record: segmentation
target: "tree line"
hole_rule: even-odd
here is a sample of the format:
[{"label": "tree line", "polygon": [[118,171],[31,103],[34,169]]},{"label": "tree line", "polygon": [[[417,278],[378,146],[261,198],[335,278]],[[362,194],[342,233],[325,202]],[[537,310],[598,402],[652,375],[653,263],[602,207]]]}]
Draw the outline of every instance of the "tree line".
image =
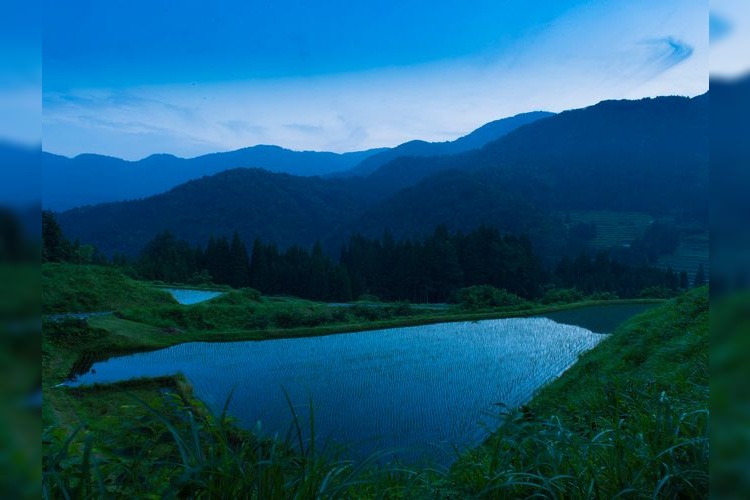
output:
[{"label": "tree line", "polygon": [[[604,251],[593,255],[582,251],[576,258],[565,257],[552,269],[545,269],[527,237],[503,234],[497,228],[482,226],[470,232],[451,232],[441,224],[427,237],[396,240],[387,230],[380,239],[353,235],[342,248],[337,260],[327,255],[319,242],[309,249],[294,245],[282,251],[275,243],[255,239],[250,251],[235,230],[232,237],[212,237],[204,247],[194,247],[165,230],[148,243],[132,266],[138,277],[145,279],[198,284],[205,282],[226,284],[236,287],[252,287],[267,295],[285,294],[321,301],[351,301],[367,295],[391,301],[402,300],[416,303],[445,302],[458,289],[479,285],[488,285],[527,299],[541,299],[552,290],[572,289],[584,296],[603,294],[625,298],[647,295],[668,296],[679,290],[690,288],[687,273],[653,267],[646,261],[638,265],[624,263]],[[706,276],[701,273],[694,285],[704,284]]]},{"label": "tree line", "polygon": [[[232,236],[211,237],[205,246],[194,246],[167,231],[161,232],[145,246],[135,260],[116,254],[111,262],[141,279],[190,284],[226,284],[236,288],[250,287],[268,295],[291,295],[313,300],[346,302],[368,296],[384,300],[423,303],[449,301],[460,289],[481,285],[487,285],[526,299],[553,300],[568,297],[601,296],[627,298],[643,296],[669,296],[682,289],[705,284],[706,274],[701,268],[691,284],[686,273],[651,266],[647,259],[636,265],[604,251],[596,254],[581,252],[575,258],[563,257],[553,269],[545,268],[527,237],[503,234],[498,228],[483,226],[469,232],[450,232],[445,225],[440,225],[427,237],[396,239],[386,230],[380,239],[353,235],[341,249],[337,260],[325,253],[319,242],[309,249],[295,245],[283,250],[274,243],[255,239],[250,251],[236,230]],[[46,211],[43,215],[43,260],[47,262],[107,263],[106,259],[91,246],[68,242],[51,214]]]}]

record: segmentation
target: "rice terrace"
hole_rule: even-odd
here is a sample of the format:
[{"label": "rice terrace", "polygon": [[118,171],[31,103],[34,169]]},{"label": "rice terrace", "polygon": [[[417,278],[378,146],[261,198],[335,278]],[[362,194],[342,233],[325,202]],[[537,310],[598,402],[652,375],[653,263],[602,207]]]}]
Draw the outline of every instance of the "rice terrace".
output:
[{"label": "rice terrace", "polygon": [[[0,142],[0,154],[29,170],[41,157],[42,187],[29,211],[0,215],[3,235],[31,231],[28,241],[0,246],[0,254],[27,252],[40,270],[41,318],[9,323],[10,343],[32,345],[19,331],[28,326],[41,338],[41,373],[17,405],[35,414],[43,436],[27,476],[36,480],[0,492],[6,498],[366,499],[709,498],[709,298],[729,284],[708,253],[714,213],[708,179],[715,146],[733,134],[712,135],[718,98],[707,77],[706,7],[696,2],[561,1],[440,3],[428,2],[143,2],[47,2],[44,7],[43,146],[32,151]],[[3,462],[13,478],[25,455],[16,453]],[[23,436],[11,424],[0,440],[11,443]]]}]

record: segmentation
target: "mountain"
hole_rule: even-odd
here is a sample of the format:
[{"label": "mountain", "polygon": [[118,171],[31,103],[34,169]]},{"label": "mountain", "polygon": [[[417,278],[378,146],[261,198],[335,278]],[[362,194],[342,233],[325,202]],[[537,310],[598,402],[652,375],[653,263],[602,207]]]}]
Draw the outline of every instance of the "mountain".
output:
[{"label": "mountain", "polygon": [[397,239],[408,237],[419,239],[431,234],[437,225],[444,224],[451,231],[470,230],[482,225],[496,227],[506,233],[529,235],[540,254],[559,253],[560,246],[553,242],[564,240],[565,235],[559,222],[552,217],[546,207],[534,205],[523,195],[505,187],[502,182],[497,182],[486,172],[446,170],[430,176],[413,186],[405,188],[386,200],[371,206],[346,223],[342,224],[326,236],[324,243],[327,248],[339,248],[353,234],[374,238],[381,237],[386,229]]},{"label": "mountain", "polygon": [[528,233],[542,255],[559,255],[566,247],[566,234],[559,213],[573,210],[606,210],[616,212],[638,212],[692,219],[707,228],[709,203],[708,174],[708,100],[705,95],[694,98],[665,97],[635,101],[606,101],[590,107],[565,112],[520,128],[478,150],[458,155],[424,158],[402,157],[390,162],[366,178],[370,194],[379,193],[381,198],[361,214],[328,235],[326,245],[334,248],[347,240],[349,234],[357,232],[370,237],[380,236],[386,228],[396,237],[423,236],[430,233],[438,223],[444,223],[452,230],[469,230],[481,224],[493,225],[507,231]]},{"label": "mountain", "polygon": [[486,182],[501,183],[505,189],[516,190],[538,205],[559,210],[586,209],[632,210],[659,213],[680,210],[707,215],[708,204],[708,98],[700,96],[695,98],[663,97],[633,101],[605,101],[589,107],[565,112],[521,127],[477,150],[455,155],[430,158],[402,157],[389,162],[368,176],[369,189],[385,199],[441,170],[486,171]]},{"label": "mountain", "polygon": [[362,209],[361,202],[346,180],[325,180],[318,177],[303,177],[269,172],[262,169],[228,169],[215,175],[190,181],[162,194],[139,200],[109,203],[77,208],[58,214],[58,221],[66,234],[71,238],[94,244],[103,252],[111,255],[117,252],[128,255],[137,255],[144,245],[160,232],[166,230],[194,244],[204,244],[212,236],[231,235],[236,228],[243,239],[249,243],[259,237],[268,242],[273,242],[284,248],[294,244],[309,246],[340,222],[342,214],[359,213]]},{"label": "mountain", "polygon": [[269,171],[304,176],[352,177],[365,175],[394,159],[404,156],[421,156],[426,157],[457,153],[477,148],[523,125],[551,115],[545,112],[532,112],[488,123],[471,133],[452,142],[434,143],[411,141],[393,149],[383,148],[342,154],[327,152],[293,151],[276,146],[261,145],[228,152],[209,154],[189,159],[185,159],[166,154],[156,154],[138,161],[128,161],[117,158],[93,154],[84,154],[71,158],[44,152],[42,156],[42,195],[44,209],[61,211],[76,207],[101,203],[138,199],[164,192],[182,183],[233,168],[262,168]]},{"label": "mountain", "polygon": [[511,133],[487,145],[470,160],[474,168],[497,169],[508,182],[526,184],[526,194],[537,203],[545,203],[557,208],[632,210],[659,213],[686,211],[707,215],[709,200],[709,111],[708,100],[704,95],[693,98],[671,96],[636,100],[605,101],[587,108],[560,113],[552,119],[540,121]]},{"label": "mountain", "polygon": [[385,164],[401,157],[431,157],[456,154],[480,148],[518,128],[555,114],[548,112],[537,111],[520,114],[488,123],[468,134],[453,141],[433,143],[419,140],[409,141],[398,146],[373,155],[365,159],[358,165],[350,170],[335,175],[338,176],[366,176],[376,171]]},{"label": "mountain", "polygon": [[85,154],[69,158],[45,152],[42,159],[43,176],[42,195],[45,209],[60,211],[79,206],[142,198],[163,192],[187,181],[238,167],[257,167],[274,172],[281,172],[304,176],[323,175],[350,169],[371,155],[379,153],[382,149],[340,154],[327,152],[293,151],[276,146],[265,146],[261,145],[229,152],[209,154],[189,159],[184,159],[165,154],[153,155],[138,161],[130,161],[99,155]]},{"label": "mountain", "polygon": [[247,242],[256,237],[285,246],[323,241],[328,251],[334,254],[352,232],[378,237],[388,228],[397,237],[429,234],[441,222],[453,230],[470,230],[483,223],[499,227],[506,231],[527,233],[544,257],[557,256],[567,247],[568,233],[560,213],[572,210],[635,212],[694,220],[706,227],[708,218],[708,98],[700,98],[664,97],[634,101],[608,101],[541,119],[518,128],[478,150],[453,155],[395,158],[368,176],[339,179],[307,178],[250,169],[233,170],[187,183],[164,194],[137,201],[82,208],[58,214],[60,222],[69,237],[92,243],[106,252],[135,253],[160,230],[167,229],[194,243],[204,243],[211,234],[230,234],[236,227]]}]

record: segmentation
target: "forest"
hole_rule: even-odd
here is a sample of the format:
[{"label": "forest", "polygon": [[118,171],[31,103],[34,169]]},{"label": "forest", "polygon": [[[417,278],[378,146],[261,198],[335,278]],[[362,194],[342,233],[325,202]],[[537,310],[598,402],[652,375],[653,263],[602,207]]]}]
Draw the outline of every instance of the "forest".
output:
[{"label": "forest", "polygon": [[[669,237],[670,230],[656,227],[629,249],[619,249],[616,256],[604,251],[593,254],[583,251],[573,258],[565,256],[554,266],[545,266],[535,253],[528,237],[504,234],[497,228],[482,226],[470,232],[452,232],[440,224],[430,236],[419,239],[396,239],[386,230],[380,239],[353,235],[341,249],[339,259],[329,257],[318,242],[309,249],[295,244],[282,251],[275,243],[256,239],[249,248],[236,230],[232,236],[211,237],[205,245],[194,246],[166,231],[161,232],[144,247],[137,258],[129,259],[121,255],[112,256],[111,264],[120,267],[138,279],[195,285],[224,284],[237,288],[251,287],[267,295],[289,295],[317,301],[347,302],[365,297],[370,299],[419,303],[438,303],[456,300],[460,290],[468,287],[488,285],[524,299],[546,302],[569,302],[587,297],[608,298],[670,297],[682,290],[705,284],[706,276],[701,268],[690,283],[687,273],[653,267],[653,247]],[[51,262],[58,261],[104,263],[109,261],[91,246],[68,242],[50,212],[44,214],[44,260]]]}]

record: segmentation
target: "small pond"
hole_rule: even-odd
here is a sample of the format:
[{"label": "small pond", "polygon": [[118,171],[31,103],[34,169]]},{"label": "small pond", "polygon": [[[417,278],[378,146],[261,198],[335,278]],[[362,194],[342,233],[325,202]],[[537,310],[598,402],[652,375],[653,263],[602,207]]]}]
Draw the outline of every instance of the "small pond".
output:
[{"label": "small pond", "polygon": [[395,455],[407,461],[426,461],[446,465],[456,458],[456,450],[477,446],[498,423],[501,409],[516,407],[528,401],[539,387],[558,376],[576,361],[579,354],[597,345],[605,336],[580,327],[559,323],[547,318],[515,318],[509,319],[439,324],[306,338],[224,343],[185,343],[162,350],[119,357],[95,364],[90,371],[69,383],[75,385],[112,382],[139,377],[150,377],[182,373],[191,382],[196,396],[218,413],[231,393],[229,411],[243,427],[254,428],[259,421],[267,434],[284,436],[292,427],[292,414],[283,391],[287,392],[304,427],[308,427],[310,401],[314,409],[316,444],[330,450],[345,449],[345,457],[364,458],[379,450],[398,450]]},{"label": "small pond", "polygon": [[187,305],[195,304],[207,301],[217,297],[223,294],[223,292],[212,291],[208,290],[190,289],[186,289],[164,288],[164,290],[171,294],[180,304]]}]

